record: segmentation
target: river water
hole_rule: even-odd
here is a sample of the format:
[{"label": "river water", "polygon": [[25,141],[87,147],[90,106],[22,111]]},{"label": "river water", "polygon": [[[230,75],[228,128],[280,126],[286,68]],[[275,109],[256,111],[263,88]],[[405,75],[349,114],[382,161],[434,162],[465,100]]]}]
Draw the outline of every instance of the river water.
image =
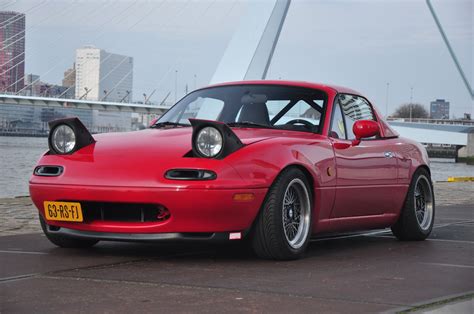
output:
[{"label": "river water", "polygon": [[[38,159],[48,148],[47,138],[9,137],[0,136],[0,198],[28,195],[28,180]],[[474,166],[467,165],[462,163],[455,163],[454,160],[444,159],[433,159],[431,162],[432,175],[434,181],[446,181],[449,176],[474,176]]]}]

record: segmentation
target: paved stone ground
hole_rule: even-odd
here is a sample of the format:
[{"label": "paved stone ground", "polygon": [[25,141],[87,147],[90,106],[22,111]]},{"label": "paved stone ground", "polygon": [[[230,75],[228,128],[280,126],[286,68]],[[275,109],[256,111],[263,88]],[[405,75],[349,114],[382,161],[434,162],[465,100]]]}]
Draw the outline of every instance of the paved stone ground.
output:
[{"label": "paved stone ground", "polygon": [[188,243],[172,244],[159,243],[153,244],[101,242],[91,249],[60,249],[51,244],[40,231],[36,211],[29,198],[0,199],[0,313],[121,313],[142,312],[187,313],[254,312],[289,313],[350,313],[395,312],[406,310],[465,313],[472,314],[472,300],[474,288],[474,215],[474,183],[436,183],[437,213],[433,232],[426,241],[416,242],[395,241],[389,230],[365,232],[313,239],[304,258],[298,261],[284,262],[261,260],[252,255],[247,248],[239,243],[220,245]]},{"label": "paved stone ground", "polygon": [[0,313],[125,313],[146,312],[169,313],[354,313],[397,312],[409,309],[422,312],[436,308],[443,313],[450,312],[472,314],[471,305],[465,301],[472,300],[474,288],[474,232],[473,207],[469,205],[438,206],[434,229],[428,240],[410,242],[396,241],[388,230],[350,234],[312,240],[303,259],[289,262],[261,260],[252,255],[240,242],[217,245],[205,243],[154,244],[101,242],[89,249],[63,249],[55,247],[40,233],[10,235],[0,236]]},{"label": "paved stone ground", "polygon": [[451,205],[461,205],[465,204],[474,206],[474,182],[438,182],[434,184],[436,205],[446,206]]},{"label": "paved stone ground", "polygon": [[[29,197],[22,197],[18,198],[14,198],[0,199],[0,236],[7,235],[41,232],[41,228],[37,218],[37,211]],[[435,184],[435,191],[436,205],[440,206],[455,205],[464,205],[474,204],[474,182],[439,182]]]},{"label": "paved stone ground", "polygon": [[37,217],[38,213],[36,208],[29,197],[21,197],[19,198],[8,198],[0,199],[0,236],[19,234],[41,232],[41,228]]}]

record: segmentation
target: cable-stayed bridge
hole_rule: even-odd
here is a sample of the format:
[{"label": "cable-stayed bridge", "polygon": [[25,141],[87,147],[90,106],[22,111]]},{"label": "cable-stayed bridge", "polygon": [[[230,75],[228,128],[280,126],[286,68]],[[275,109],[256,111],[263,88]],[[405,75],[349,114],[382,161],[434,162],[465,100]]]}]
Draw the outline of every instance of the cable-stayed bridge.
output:
[{"label": "cable-stayed bridge", "polygon": [[169,106],[159,105],[151,105],[132,103],[109,102],[71,99],[44,97],[23,96],[15,95],[0,95],[0,104],[47,107],[58,108],[88,109],[95,110],[108,111],[131,112],[145,114],[151,114],[162,115],[165,111],[169,109]]}]

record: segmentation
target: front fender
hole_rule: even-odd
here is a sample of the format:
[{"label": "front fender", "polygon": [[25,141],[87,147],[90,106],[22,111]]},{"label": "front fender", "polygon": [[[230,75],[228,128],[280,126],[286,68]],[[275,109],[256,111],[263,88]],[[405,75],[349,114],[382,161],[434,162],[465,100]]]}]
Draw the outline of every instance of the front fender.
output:
[{"label": "front fender", "polygon": [[328,140],[305,138],[301,139],[289,138],[271,138],[244,147],[226,158],[225,161],[234,168],[237,172],[248,185],[257,188],[268,188],[283,169],[291,165],[298,165],[303,167],[311,174],[313,181],[315,187],[322,187],[335,186],[336,181],[334,153],[331,144]]},{"label": "front fender", "polygon": [[322,138],[318,139],[310,138],[305,139],[285,138],[277,138],[267,139],[242,148],[226,158],[225,161],[233,167],[246,183],[247,187],[262,188],[269,188],[273,183],[282,170],[290,166],[295,166],[303,167],[310,176],[313,190],[313,231],[318,230],[321,222],[329,219],[335,199],[336,175],[334,151],[330,142]]}]

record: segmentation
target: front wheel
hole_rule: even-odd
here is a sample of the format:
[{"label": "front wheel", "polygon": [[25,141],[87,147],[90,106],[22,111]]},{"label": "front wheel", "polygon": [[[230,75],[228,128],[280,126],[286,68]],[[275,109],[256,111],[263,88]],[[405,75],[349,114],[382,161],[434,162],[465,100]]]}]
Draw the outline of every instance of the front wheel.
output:
[{"label": "front wheel", "polygon": [[413,176],[406,198],[405,203],[398,220],[391,228],[394,235],[400,240],[423,240],[427,238],[431,232],[434,224],[435,208],[435,201],[432,182],[429,172],[424,168],[417,170]]},{"label": "front wheel", "polygon": [[294,168],[289,168],[280,174],[268,192],[265,202],[257,218],[254,228],[254,232],[252,240],[253,249],[258,256],[269,259],[286,260],[297,259],[303,254],[308,244],[311,232],[312,220],[312,192],[309,187],[310,186],[306,177],[301,170]]},{"label": "front wheel", "polygon": [[39,217],[42,229],[45,235],[49,241],[57,246],[64,248],[87,248],[93,246],[100,241],[97,240],[83,239],[68,237],[62,235],[51,233],[48,226],[44,220],[44,218],[40,215]]}]

